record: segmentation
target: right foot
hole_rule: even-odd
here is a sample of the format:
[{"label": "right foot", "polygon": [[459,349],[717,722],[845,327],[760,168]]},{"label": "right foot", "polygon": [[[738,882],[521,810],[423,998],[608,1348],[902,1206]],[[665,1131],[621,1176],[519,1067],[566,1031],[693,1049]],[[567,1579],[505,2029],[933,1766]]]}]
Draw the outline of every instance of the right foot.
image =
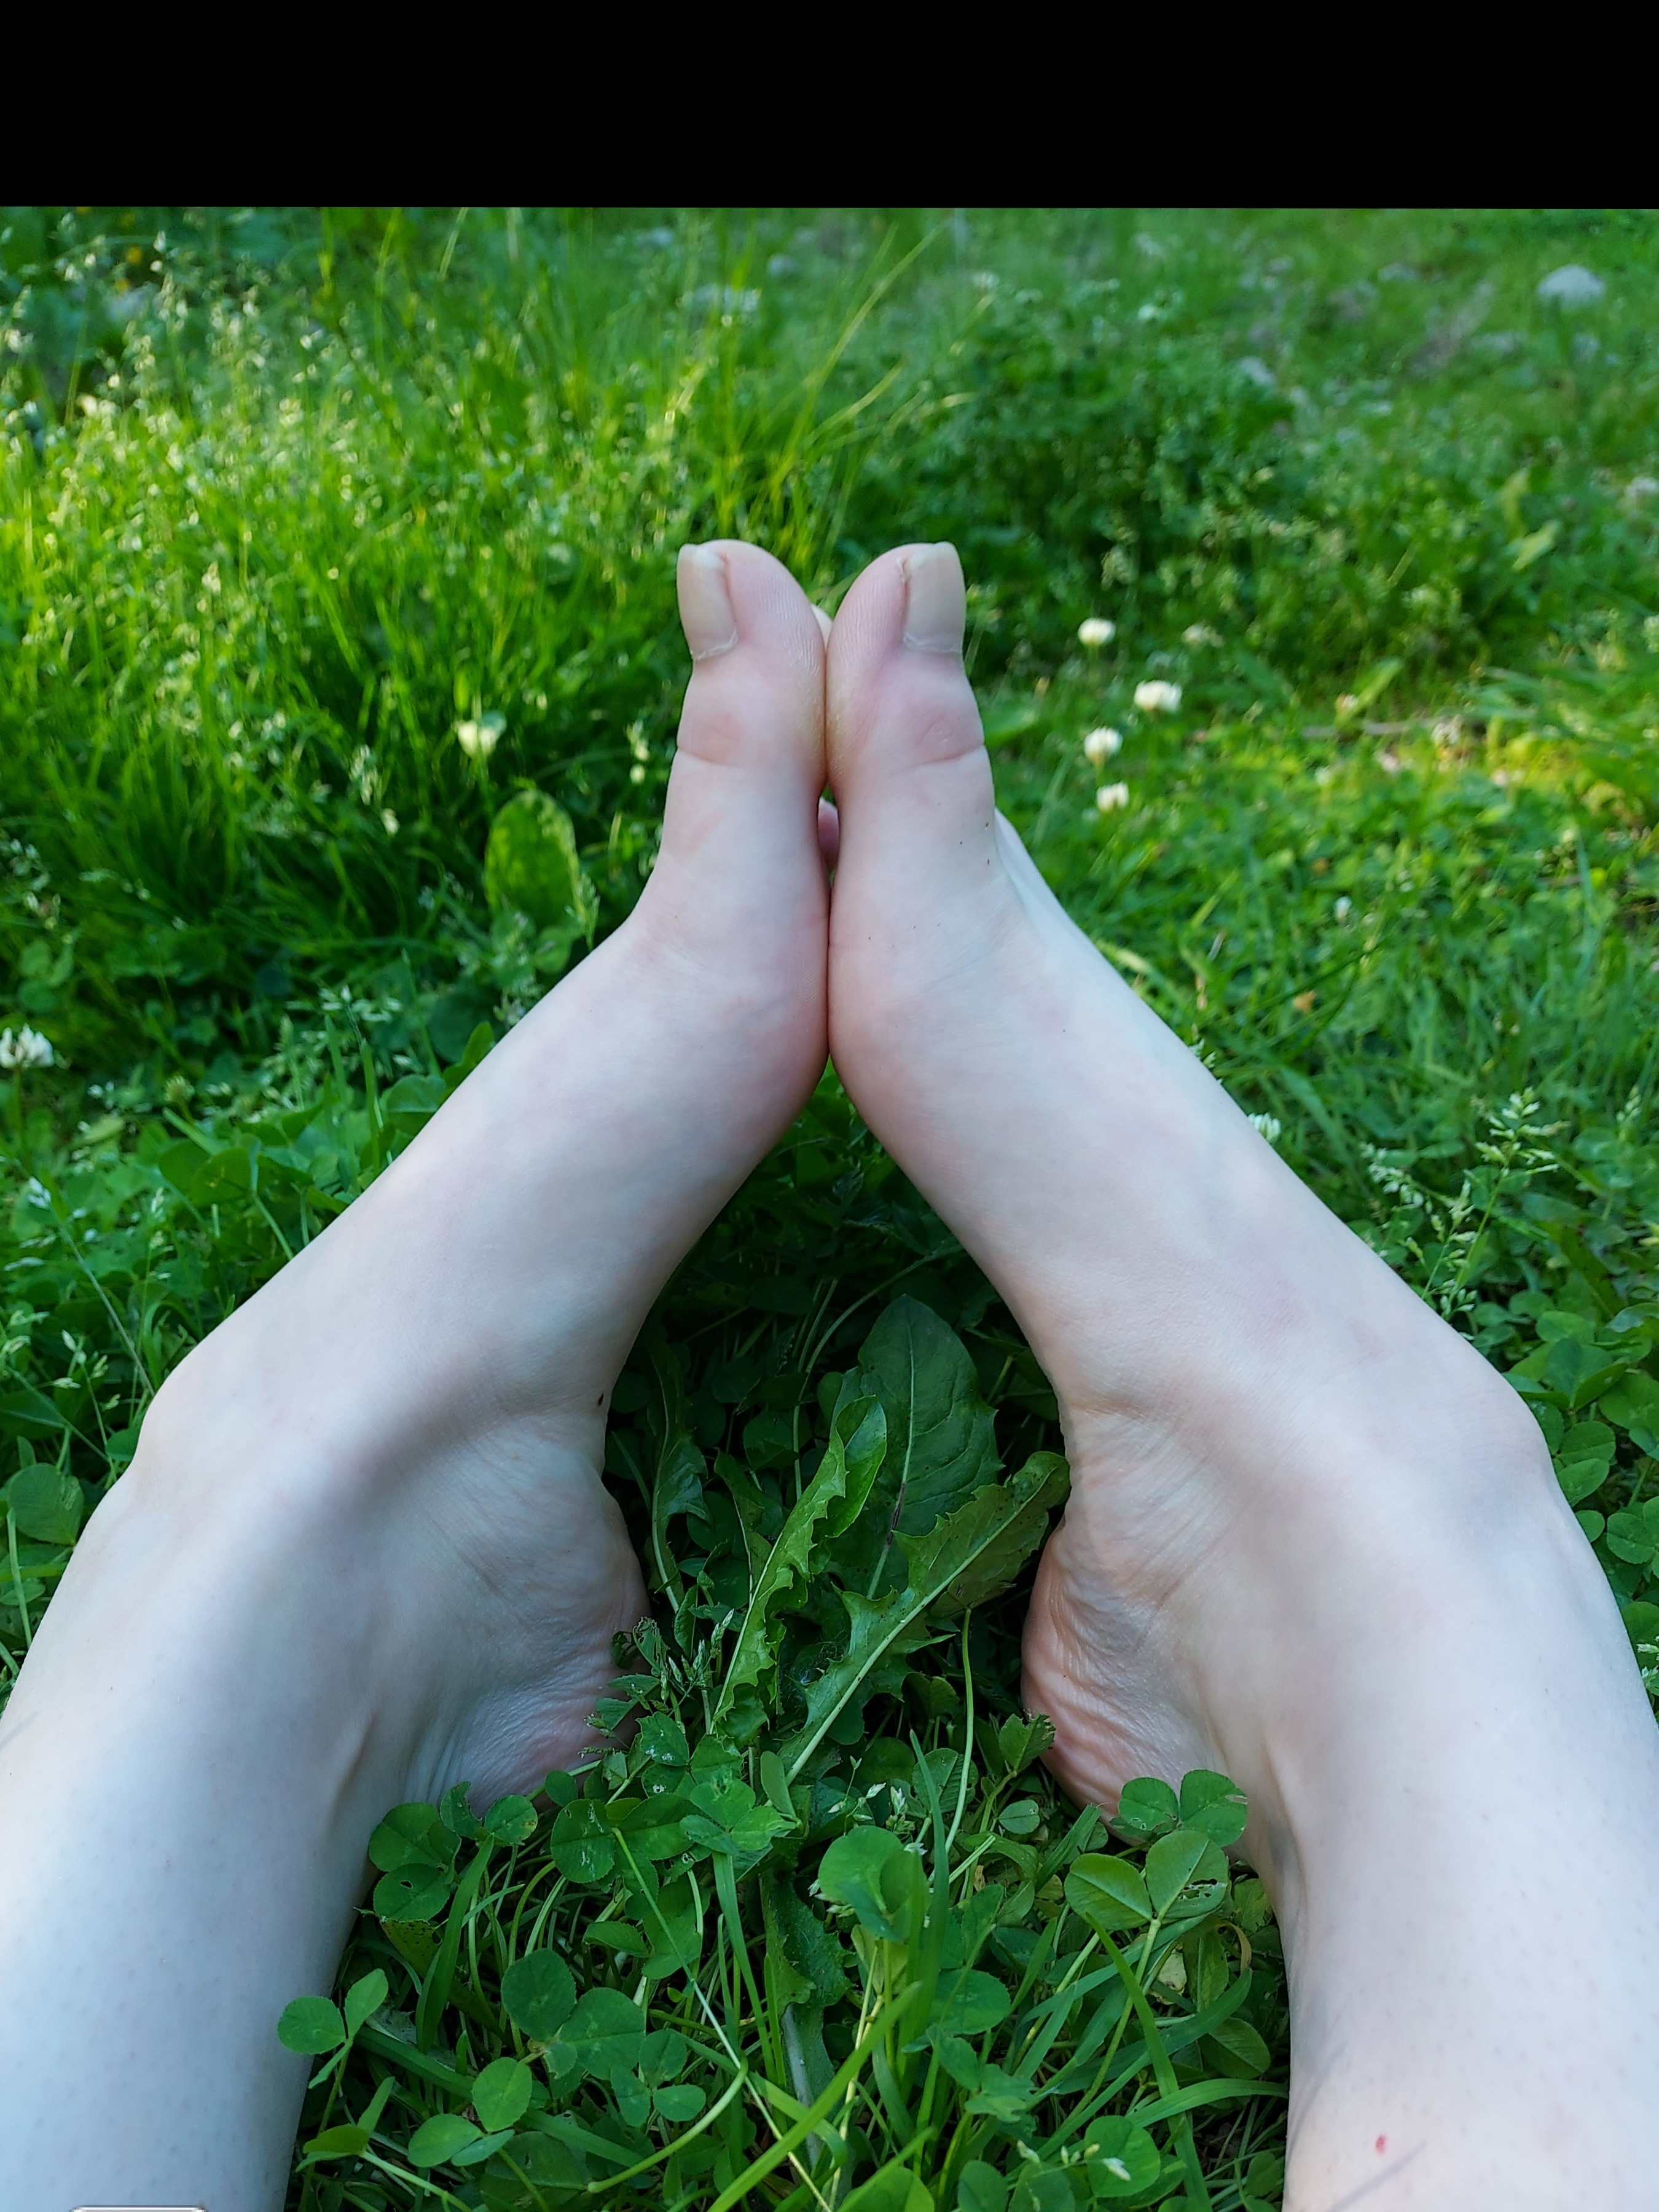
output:
[{"label": "right foot", "polygon": [[[870,1125],[999,1286],[1057,1389],[1073,1474],[1072,1500],[1042,1560],[1026,1632],[1027,1702],[1055,1721],[1054,1768],[1077,1797],[1110,1807],[1130,1776],[1218,1767],[1250,1795],[1249,1846],[1277,1898],[1291,1957],[1295,2063],[1288,2206],[1499,2209],[1638,2204],[1658,2154],[1656,1916],[1632,1902],[1659,1828],[1659,1743],[1610,1595],[1558,1491],[1539,1431],[1515,1394],[1297,1182],[1218,1085],[1066,918],[995,805],[977,714],[961,665],[963,580],[951,547],[914,547],[883,556],[852,588],[836,619],[829,659],[829,754],[842,836],[831,915],[830,1039],[834,1063]],[[1539,1814],[1575,1820],[1568,1845],[1539,1845]]]}]

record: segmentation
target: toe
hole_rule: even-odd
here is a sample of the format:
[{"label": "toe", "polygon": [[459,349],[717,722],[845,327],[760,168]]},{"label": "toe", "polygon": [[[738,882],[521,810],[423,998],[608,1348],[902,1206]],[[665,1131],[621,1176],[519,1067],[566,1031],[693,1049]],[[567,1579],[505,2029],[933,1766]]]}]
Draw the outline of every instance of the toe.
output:
[{"label": "toe", "polygon": [[[657,864],[636,914],[637,933],[747,989],[766,972],[804,1004],[821,995],[826,897],[817,803],[824,784],[823,633],[817,613],[789,572],[762,550],[733,541],[684,548],[678,574],[682,618],[695,665],[684,705]],[[817,978],[800,1000],[804,963]]]}]

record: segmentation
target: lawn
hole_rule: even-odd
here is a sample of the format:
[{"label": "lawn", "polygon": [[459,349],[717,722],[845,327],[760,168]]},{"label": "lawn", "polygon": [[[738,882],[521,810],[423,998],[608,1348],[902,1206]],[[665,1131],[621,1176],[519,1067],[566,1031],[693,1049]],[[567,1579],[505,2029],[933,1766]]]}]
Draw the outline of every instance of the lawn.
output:
[{"label": "lawn", "polygon": [[[6,210],[0,222],[0,1154],[4,1174],[0,1662],[14,1676],[87,1515],[129,1462],[149,1396],[184,1353],[372,1180],[502,1032],[628,912],[649,868],[687,665],[673,611],[676,548],[716,533],[769,544],[826,605],[888,544],[950,537],[969,575],[969,656],[1004,805],[1071,912],[1322,1196],[1526,1393],[1659,1690],[1659,221],[1620,213],[203,211]],[[656,1625],[619,1656],[620,1749],[533,1799],[400,1808],[365,1843],[375,1872],[333,1996],[297,1991],[280,2032],[313,2066],[289,2203],[299,2212],[425,2205],[1058,2212],[1090,2203],[1278,2204],[1287,2059],[1282,1958],[1261,1885],[1225,1852],[1244,1815],[1224,1778],[1135,1785],[1110,1826],[1057,1796],[1018,1698],[1022,1595],[1065,1480],[1052,1391],[994,1291],[872,1139],[829,1073],[805,1115],[676,1274],[617,1386],[606,1465],[653,1587]],[[872,1573],[891,1513],[895,1438],[929,1438],[932,1511]]]}]

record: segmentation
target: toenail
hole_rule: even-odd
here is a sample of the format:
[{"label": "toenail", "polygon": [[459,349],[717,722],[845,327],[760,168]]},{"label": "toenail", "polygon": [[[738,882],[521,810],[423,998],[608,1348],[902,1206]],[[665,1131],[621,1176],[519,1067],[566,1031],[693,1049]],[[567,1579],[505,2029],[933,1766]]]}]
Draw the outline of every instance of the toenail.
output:
[{"label": "toenail", "polygon": [[718,547],[689,544],[680,549],[678,564],[678,603],[683,626],[694,662],[723,654],[736,646],[738,641],[725,557]]},{"label": "toenail", "polygon": [[965,621],[965,592],[959,559],[953,545],[943,543],[917,548],[905,556],[902,566],[907,588],[903,641],[907,647],[957,656],[961,653]]}]

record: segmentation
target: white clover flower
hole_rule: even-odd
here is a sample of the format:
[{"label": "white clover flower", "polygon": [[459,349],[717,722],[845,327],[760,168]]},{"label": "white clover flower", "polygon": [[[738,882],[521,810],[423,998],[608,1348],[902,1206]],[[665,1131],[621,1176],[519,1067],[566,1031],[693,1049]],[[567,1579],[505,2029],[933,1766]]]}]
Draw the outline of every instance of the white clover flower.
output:
[{"label": "white clover flower", "polygon": [[1281,1133],[1281,1124],[1279,1118],[1268,1113],[1259,1113],[1247,1116],[1252,1125],[1269,1145],[1276,1145]]},{"label": "white clover flower", "polygon": [[1142,711],[1154,713],[1176,710],[1181,704],[1182,695],[1181,685],[1162,679],[1150,679],[1137,684],[1133,696],[1135,707]]},{"label": "white clover flower", "polygon": [[1109,642],[1115,635],[1115,624],[1110,620],[1097,617],[1086,618],[1079,626],[1078,635],[1079,642],[1091,651],[1096,650]]},{"label": "white clover flower", "polygon": [[505,718],[498,713],[489,713],[457,724],[455,732],[457,741],[469,758],[488,760],[505,730]]},{"label": "white clover flower", "polygon": [[1090,731],[1082,740],[1082,748],[1086,758],[1091,765],[1098,767],[1121,750],[1123,741],[1121,732],[1111,727],[1101,727]]},{"label": "white clover flower", "polygon": [[1129,787],[1127,782],[1121,781],[1099,788],[1096,794],[1096,806],[1102,814],[1126,806],[1129,800]]},{"label": "white clover flower", "polygon": [[1640,474],[1632,477],[1626,486],[1622,497],[1627,504],[1634,505],[1659,493],[1659,479],[1649,474]]},{"label": "white clover flower", "polygon": [[1182,641],[1191,647],[1221,645],[1222,640],[1213,629],[1203,623],[1193,623],[1182,632]]},{"label": "white clover flower", "polygon": [[1346,924],[1352,911],[1352,899],[1346,896],[1338,896],[1334,903],[1334,910],[1335,918],[1339,924]]},{"label": "white clover flower", "polygon": [[1607,287],[1603,280],[1583,265],[1569,264],[1559,268],[1542,277],[1536,288],[1536,296],[1542,301],[1559,303],[1563,307],[1574,307],[1595,304],[1605,295]]},{"label": "white clover flower", "polygon": [[46,1037],[25,1024],[15,1036],[9,1028],[0,1033],[0,1070],[10,1072],[27,1068],[52,1066],[55,1060],[53,1048]]}]

